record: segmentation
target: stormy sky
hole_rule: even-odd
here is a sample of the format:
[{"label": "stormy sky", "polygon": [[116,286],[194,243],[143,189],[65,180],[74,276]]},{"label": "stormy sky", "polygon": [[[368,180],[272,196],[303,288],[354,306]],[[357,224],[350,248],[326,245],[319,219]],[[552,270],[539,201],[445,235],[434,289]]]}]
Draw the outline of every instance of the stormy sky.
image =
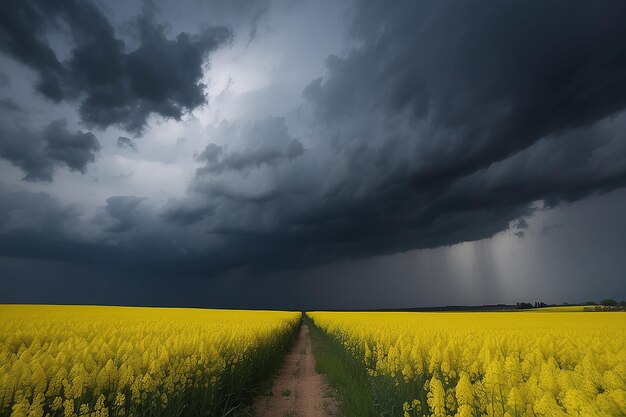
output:
[{"label": "stormy sky", "polygon": [[0,5],[0,302],[166,305],[250,308],[369,308],[546,301],[551,303],[626,298],[626,3],[621,0],[579,1],[403,1],[187,0],[183,1],[5,0]]}]

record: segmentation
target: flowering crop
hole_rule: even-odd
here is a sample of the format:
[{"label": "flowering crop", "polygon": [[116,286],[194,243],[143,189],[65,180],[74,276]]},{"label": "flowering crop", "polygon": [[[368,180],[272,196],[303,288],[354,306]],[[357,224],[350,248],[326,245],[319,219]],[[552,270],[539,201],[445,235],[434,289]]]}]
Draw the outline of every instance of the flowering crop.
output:
[{"label": "flowering crop", "polygon": [[[379,411],[379,415],[430,416],[500,416],[504,417],[577,416],[613,417],[626,415],[626,315],[619,313],[593,313],[575,312],[553,313],[530,312],[490,313],[337,313],[317,312],[308,314],[317,326],[344,349],[368,372],[372,388],[384,383],[392,387],[384,391],[387,397],[395,396],[393,407]],[[390,400],[379,394],[377,404]]]},{"label": "flowering crop", "polygon": [[300,313],[260,311],[238,311],[187,309],[67,306],[30,306],[0,305],[0,416],[90,416],[94,417],[167,415],[217,415],[240,405],[236,402],[249,393],[262,378],[266,377],[291,341],[300,319]]}]

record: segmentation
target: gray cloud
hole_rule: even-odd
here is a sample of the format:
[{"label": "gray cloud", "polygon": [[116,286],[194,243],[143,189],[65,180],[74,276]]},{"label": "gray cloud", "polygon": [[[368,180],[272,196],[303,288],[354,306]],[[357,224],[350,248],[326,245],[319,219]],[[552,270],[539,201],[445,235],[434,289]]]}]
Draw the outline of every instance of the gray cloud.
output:
[{"label": "gray cloud", "polygon": [[141,204],[146,198],[132,196],[114,196],[107,198],[105,206],[99,208],[94,218],[92,219],[92,223],[99,225],[105,232],[112,233],[120,233],[127,232],[134,228],[143,220],[146,219],[142,217],[147,208],[142,210]]},{"label": "gray cloud", "polygon": [[[0,182],[0,250],[3,255],[16,258],[37,259],[63,259],[73,262],[82,263],[82,254],[93,249],[84,235],[79,217],[81,212],[79,207],[69,204],[63,204],[55,198],[44,192],[36,193],[10,189]],[[94,260],[86,258],[87,262]]]},{"label": "gray cloud", "polygon": [[[166,222],[188,225],[207,219],[217,222],[216,227],[220,228],[220,218],[216,216],[217,205],[236,203],[263,204],[277,199],[279,194],[288,194],[290,190],[279,190],[279,186],[256,184],[252,181],[256,178],[260,178],[275,169],[280,169],[291,164],[305,153],[301,141],[290,136],[284,118],[271,117],[249,123],[233,124],[222,122],[213,133],[213,137],[226,145],[208,144],[196,159],[204,164],[198,169],[189,189],[187,198],[169,201],[162,211],[162,217]],[[232,174],[242,179],[242,188],[233,188],[230,183]],[[242,208],[230,206],[230,207],[240,213]],[[254,176],[249,172],[256,169]]]},{"label": "gray cloud", "polygon": [[18,104],[11,98],[10,97],[6,97],[4,98],[0,98],[0,110],[4,112],[11,113],[19,113],[23,111],[22,107]]},{"label": "gray cloud", "polygon": [[243,171],[253,168],[258,168],[264,165],[272,165],[284,160],[290,161],[304,154],[304,148],[300,141],[290,137],[283,118],[274,117],[256,121],[243,127],[239,133],[233,132],[235,126],[229,126],[226,122],[221,126],[218,135],[230,136],[234,133],[239,136],[235,138],[228,138],[227,140],[236,139],[246,145],[242,151],[225,151],[223,147],[212,143],[208,145],[202,153],[198,156],[198,160],[206,164],[198,170],[200,174],[208,173],[217,174],[227,171]]},{"label": "gray cloud", "polygon": [[624,39],[624,28],[619,22],[626,14],[624,3],[613,1],[596,3],[574,2],[565,10],[559,4],[534,1],[518,4],[494,1],[481,3],[478,7],[462,6],[449,2],[403,2],[393,5],[365,2],[357,6],[351,32],[362,44],[344,57],[330,56],[327,61],[328,75],[311,83],[304,92],[322,121],[340,132],[340,140],[347,141],[362,131],[369,120],[372,128],[367,140],[373,150],[394,140],[394,136],[380,128],[387,121],[410,123],[400,134],[398,149],[413,155],[411,179],[415,184],[453,181],[458,176],[488,165],[528,146],[544,136],[586,125],[621,110],[626,102],[625,62],[622,56],[626,46]]},{"label": "gray cloud", "polygon": [[[72,1],[54,2],[31,0],[3,2],[0,11],[0,49],[37,72],[36,90],[53,101],[78,100],[81,119],[89,125],[104,128],[111,125],[117,125],[134,132],[141,132],[152,113],[167,118],[180,119],[184,113],[206,103],[203,80],[203,68],[209,53],[231,39],[231,31],[222,27],[207,29],[196,35],[181,32],[173,38],[166,37],[164,25],[155,23],[155,11],[144,7],[144,12],[131,23],[136,34],[138,46],[131,50],[124,41],[116,37],[111,23],[95,5],[87,1],[78,2]],[[48,37],[55,31],[64,31],[65,26],[71,39],[69,58],[63,61],[49,42]]]},{"label": "gray cloud", "polygon": [[84,174],[86,169],[87,164],[95,161],[95,154],[100,148],[99,142],[91,132],[79,132],[72,134],[67,131],[65,119],[61,119],[50,123],[44,131],[44,140],[47,142],[45,152],[48,157],[60,163],[65,164],[71,171],[78,171]]},{"label": "gray cloud", "polygon": [[127,137],[123,136],[119,136],[116,143],[118,148],[126,148],[134,150],[132,151],[137,151],[136,142],[131,139]]},{"label": "gray cloud", "polygon": [[161,216],[166,223],[171,223],[179,225],[192,225],[204,219],[209,216],[214,212],[214,208],[205,204],[196,205],[192,202],[184,201],[185,202],[180,202],[173,200],[166,205],[162,211]]},{"label": "gray cloud", "polygon": [[[98,209],[95,216],[86,224],[84,214],[84,208],[78,205],[64,203],[47,193],[43,192],[36,193],[8,188],[5,184],[0,183],[0,252],[5,256],[16,258],[53,260],[77,264],[101,265],[106,264],[140,273],[151,269],[149,259],[156,254],[164,260],[159,267],[165,267],[168,263],[167,251],[172,249],[171,242],[163,242],[155,240],[153,235],[145,236],[146,224],[151,223],[151,213],[149,207],[142,207],[142,198],[130,196],[115,196],[107,200],[106,205]],[[143,229],[144,236],[132,234]],[[100,229],[94,230],[93,225]],[[141,248],[135,247],[139,243]]]},{"label": "gray cloud", "polygon": [[94,162],[100,145],[96,137],[90,132],[79,131],[72,133],[67,130],[67,123],[65,119],[56,120],[50,123],[41,131],[35,131],[23,124],[17,118],[14,122],[5,121],[0,123],[0,157],[10,162],[21,169],[26,174],[24,179],[28,181],[52,181],[55,168],[59,166],[66,166],[72,171],[77,171],[84,174],[88,164]]},{"label": "gray cloud", "polygon": [[[98,202],[96,213],[74,214],[72,227],[61,230],[36,222],[32,230],[18,229],[0,232],[0,254],[112,265],[147,274],[164,273],[209,276],[236,269],[244,275],[334,262],[486,239],[506,230],[528,237],[531,220],[538,211],[626,187],[626,52],[625,3],[609,0],[601,2],[572,1],[566,8],[556,3],[493,1],[470,6],[447,2],[358,2],[353,5],[349,45],[326,60],[327,73],[309,83],[302,92],[303,102],[284,117],[270,117],[273,87],[282,80],[250,79],[251,89],[244,98],[262,94],[263,111],[246,111],[246,119],[213,124],[205,119],[193,125],[204,142],[195,149],[186,148],[185,164],[193,164],[192,151],[199,166],[176,166],[177,160],[132,160],[169,173],[185,167],[192,177],[185,192],[159,187],[155,199],[120,195]],[[117,125],[139,132],[151,113],[175,119],[205,102],[200,72],[207,55],[228,40],[229,32],[222,29],[170,37],[148,12],[131,23],[135,43],[119,40],[99,10],[87,3],[74,11],[26,2],[20,8],[33,15],[33,33],[11,32],[2,39],[2,49],[37,71],[40,92],[50,98],[78,102],[83,121],[98,126]],[[0,139],[0,154],[35,179],[51,179],[54,167],[62,165],[82,172],[95,152],[84,133],[69,136],[81,152],[58,152],[54,149],[74,149],[48,131],[38,133],[26,128],[23,141]],[[98,38],[74,36],[67,60],[46,53],[48,24],[38,13],[49,8],[59,21],[70,22],[78,12],[92,17]],[[65,206],[50,195],[18,199],[27,214],[39,203],[65,223]],[[184,128],[168,126],[163,135],[188,135]],[[135,147],[131,138],[118,137],[117,147]],[[68,73],[76,79],[76,88],[67,87]],[[84,27],[70,24],[70,30],[80,34]],[[110,194],[140,194],[113,190]],[[10,249],[8,241],[23,242]],[[227,94],[236,94],[236,81]]]},{"label": "gray cloud", "polygon": [[[612,118],[626,107],[625,43],[614,39],[626,39],[621,19],[626,13],[622,2],[594,4],[579,1],[566,10],[537,1],[518,6],[508,2],[495,2],[465,9],[449,2],[395,3],[362,2],[356,6],[352,30],[358,45],[342,57],[330,56],[327,61],[328,75],[313,81],[303,92],[314,114],[318,154],[294,162],[293,169],[274,169],[269,184],[264,177],[249,178],[247,182],[217,180],[207,174],[223,172],[228,159],[220,145],[209,145],[199,158],[206,163],[198,171],[183,207],[194,206],[192,221],[204,221],[207,229],[233,240],[233,252],[241,252],[242,263],[267,268],[312,264],[344,257],[361,257],[482,239],[508,228],[512,221],[533,214],[533,202],[543,200],[549,206],[626,186],[626,150],[623,146],[624,115]],[[202,203],[211,210],[211,216],[202,217]],[[527,29],[527,21],[534,21],[532,34]],[[328,155],[318,150],[328,146]]]},{"label": "gray cloud", "polygon": [[79,211],[75,207],[61,204],[47,193],[34,193],[22,191],[15,191],[0,187],[0,191],[3,197],[0,201],[0,229],[4,234],[16,232],[33,232],[55,236],[64,235],[70,232],[72,223],[76,223],[75,218]]}]

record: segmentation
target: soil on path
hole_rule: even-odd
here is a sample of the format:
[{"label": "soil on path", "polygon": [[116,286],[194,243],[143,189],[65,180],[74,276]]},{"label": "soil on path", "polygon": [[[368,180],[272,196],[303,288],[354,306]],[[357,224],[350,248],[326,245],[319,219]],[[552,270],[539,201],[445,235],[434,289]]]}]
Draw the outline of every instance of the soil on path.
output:
[{"label": "soil on path", "polygon": [[257,417],[324,417],[337,415],[337,405],[332,394],[332,390],[324,381],[321,375],[315,371],[315,359],[311,350],[311,340],[308,326],[303,324],[296,342],[286,357],[283,366],[273,380],[272,388],[270,393],[257,398],[254,405]]}]

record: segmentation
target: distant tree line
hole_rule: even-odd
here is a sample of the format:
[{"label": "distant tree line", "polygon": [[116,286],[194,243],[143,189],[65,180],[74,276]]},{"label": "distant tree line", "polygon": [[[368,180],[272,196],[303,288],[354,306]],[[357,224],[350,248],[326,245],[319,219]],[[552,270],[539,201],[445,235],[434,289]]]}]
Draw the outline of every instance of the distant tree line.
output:
[{"label": "distant tree line", "polygon": [[537,302],[537,301],[533,303],[525,302],[518,302],[517,304],[517,308],[520,309],[525,309],[540,308],[549,306],[546,303],[542,302]]},{"label": "distant tree line", "polygon": [[587,301],[586,303],[587,307],[584,308],[584,311],[626,311],[626,301],[622,301],[618,302],[612,299],[603,299],[599,304],[593,301]]},{"label": "distant tree line", "polygon": [[[598,303],[594,301],[588,301],[585,303],[586,307],[582,310],[587,311],[626,311],[626,301],[622,301],[618,302],[612,299],[603,299]],[[540,308],[552,306],[560,306],[556,304],[549,305],[543,302],[539,301],[535,301],[534,303],[526,302],[516,302],[516,309],[527,309]],[[570,305],[569,303],[564,303],[561,305],[565,306]]]}]

